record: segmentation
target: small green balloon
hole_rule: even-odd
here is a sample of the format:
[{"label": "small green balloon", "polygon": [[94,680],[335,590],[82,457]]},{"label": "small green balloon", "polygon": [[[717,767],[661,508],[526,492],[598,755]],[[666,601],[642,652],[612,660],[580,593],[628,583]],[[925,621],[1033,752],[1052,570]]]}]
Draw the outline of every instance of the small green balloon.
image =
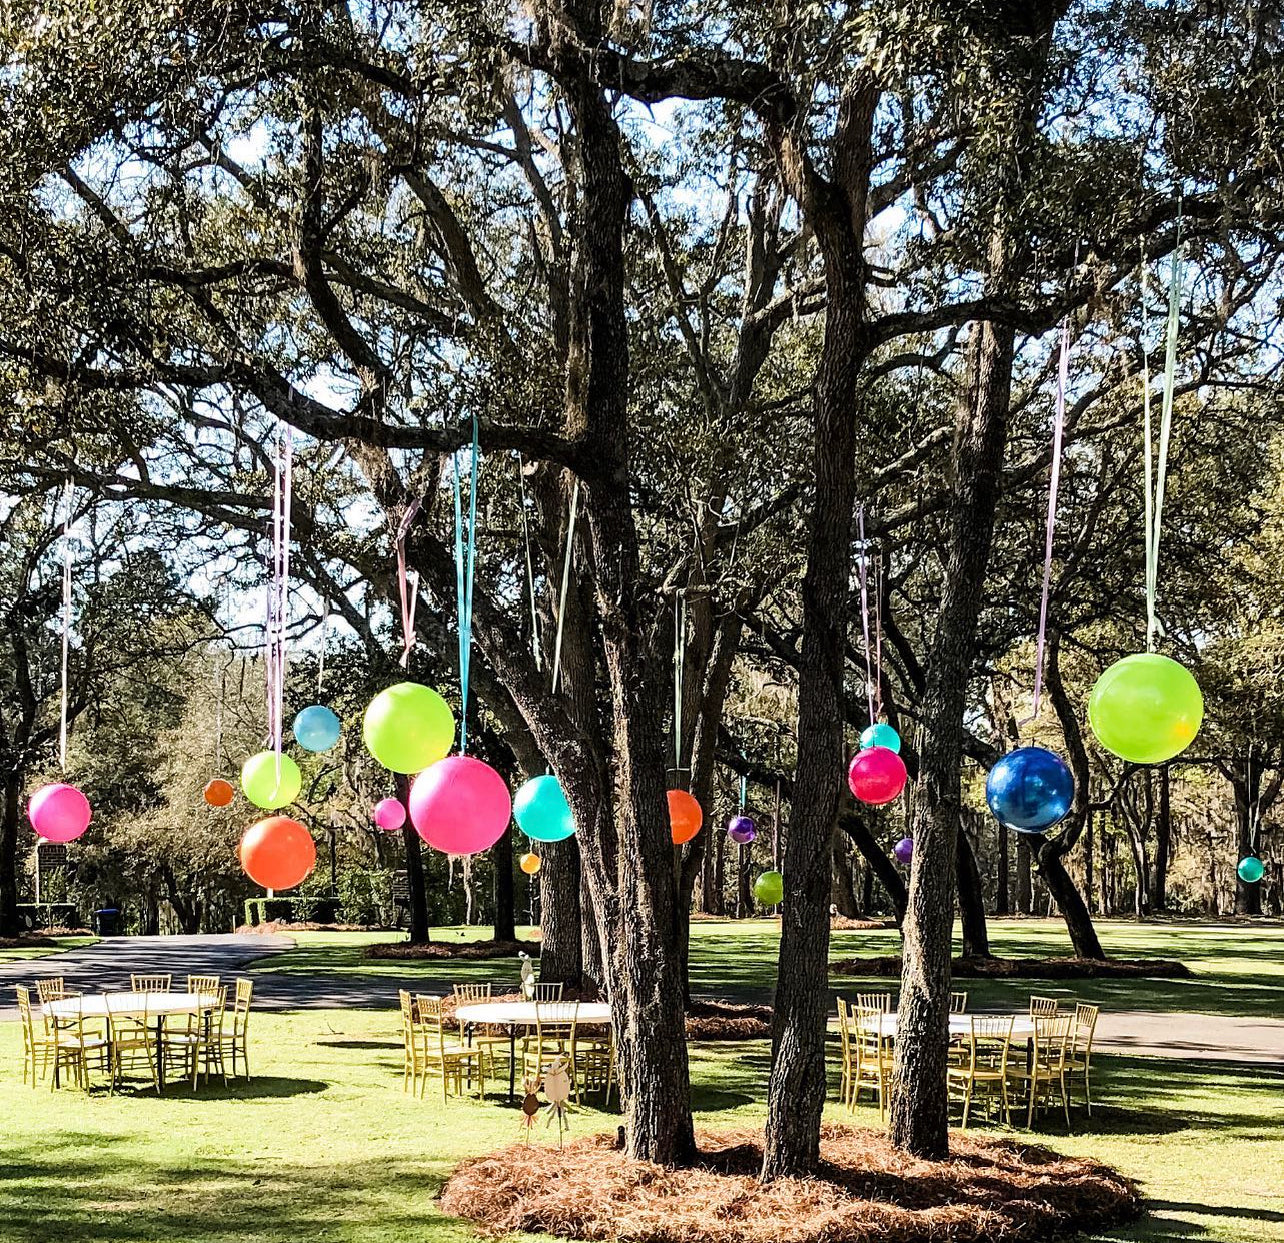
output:
[{"label": "small green balloon", "polygon": [[784,885],[781,873],[773,870],[762,873],[754,883],[754,894],[757,900],[761,905],[770,906],[776,905],[782,902],[784,894]]},{"label": "small green balloon", "polygon": [[449,705],[435,690],[417,683],[403,682],[388,688],[378,694],[367,707],[363,721],[363,735],[367,749],[380,764],[394,772],[405,774],[419,773],[445,757],[453,746],[455,735],[455,721]]},{"label": "small green balloon", "polygon": [[1246,884],[1254,884],[1260,881],[1264,874],[1264,865],[1259,858],[1252,856],[1247,856],[1240,861],[1237,868],[1238,877]]},{"label": "small green balloon", "polygon": [[246,798],[256,806],[269,810],[279,809],[295,801],[301,789],[301,775],[296,763],[289,755],[283,754],[279,757],[279,781],[277,764],[278,758],[274,751],[265,751],[250,757],[244,762],[241,772],[241,785]]},{"label": "small green balloon", "polygon": [[1161,764],[1181,753],[1195,738],[1203,717],[1203,697],[1193,676],[1182,664],[1158,653],[1138,653],[1119,660],[1104,671],[1091,692],[1088,708],[1089,721],[1095,736],[1105,749],[1125,760],[1137,764]]}]

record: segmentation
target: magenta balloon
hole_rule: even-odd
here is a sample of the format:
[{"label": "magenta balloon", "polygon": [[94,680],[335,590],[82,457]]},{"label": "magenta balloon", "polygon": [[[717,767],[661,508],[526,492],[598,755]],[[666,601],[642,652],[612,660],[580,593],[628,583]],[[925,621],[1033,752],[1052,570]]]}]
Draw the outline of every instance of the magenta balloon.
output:
[{"label": "magenta balloon", "polygon": [[381,800],[376,804],[373,810],[373,820],[378,828],[388,831],[395,831],[401,829],[406,819],[405,805],[398,799],[389,797]]},{"label": "magenta balloon", "polygon": [[28,816],[36,833],[46,841],[57,843],[69,842],[80,837],[88,827],[92,814],[88,800],[76,787],[63,783],[54,783],[37,790],[30,798],[28,804]]},{"label": "magenta balloon", "polygon": [[418,775],[411,790],[409,801],[410,817],[420,836],[432,847],[447,854],[466,855],[485,850],[495,844],[506,830],[512,811],[512,803],[508,787],[501,775],[488,765],[470,756],[450,756],[435,763]]},{"label": "magenta balloon", "polygon": [[874,746],[860,751],[851,761],[848,774],[849,785],[853,794],[859,801],[871,805],[881,805],[892,801],[901,793],[907,781],[907,771],[903,762],[897,753],[886,747]]}]

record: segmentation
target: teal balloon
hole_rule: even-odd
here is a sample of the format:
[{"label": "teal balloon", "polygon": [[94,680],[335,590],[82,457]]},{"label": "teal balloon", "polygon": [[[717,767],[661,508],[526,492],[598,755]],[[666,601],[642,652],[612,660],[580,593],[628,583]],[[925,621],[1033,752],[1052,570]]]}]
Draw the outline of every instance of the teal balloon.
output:
[{"label": "teal balloon", "polygon": [[539,841],[552,842],[566,839],[575,833],[575,822],[564,793],[557,778],[551,775],[542,775],[529,780],[520,787],[513,800],[513,814],[519,827],[529,838]]},{"label": "teal balloon", "polygon": [[1264,874],[1264,865],[1259,858],[1252,856],[1247,856],[1240,861],[1237,868],[1237,873],[1240,879],[1247,884],[1254,884],[1260,881]]},{"label": "teal balloon", "polygon": [[754,886],[754,896],[761,905],[768,906],[777,905],[783,901],[784,893],[784,886],[782,874],[775,870],[763,872],[756,880]]},{"label": "teal balloon", "polygon": [[325,752],[338,742],[341,731],[341,721],[331,709],[322,705],[312,705],[299,712],[294,719],[292,730],[297,743],[306,750],[313,752]]},{"label": "teal balloon", "polygon": [[887,723],[880,722],[867,727],[860,735],[860,746],[864,749],[872,747],[883,747],[899,754],[901,747],[901,739],[897,731]]}]

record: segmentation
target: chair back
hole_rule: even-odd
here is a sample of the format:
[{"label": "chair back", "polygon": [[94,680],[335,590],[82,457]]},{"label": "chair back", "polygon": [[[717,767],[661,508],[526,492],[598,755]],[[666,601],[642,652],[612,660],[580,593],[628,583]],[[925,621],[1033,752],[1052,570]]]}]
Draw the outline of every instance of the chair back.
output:
[{"label": "chair back", "polygon": [[172,974],[154,974],[132,973],[130,978],[132,991],[138,993],[169,993],[172,988]]},{"label": "chair back", "polygon": [[[37,1042],[30,991],[27,987],[19,985],[15,986],[20,1017],[23,1026],[24,1048],[28,1050],[34,1050]],[[48,1024],[47,1019],[42,1016],[42,1026],[47,1031]]]},{"label": "chair back", "polygon": [[443,998],[437,996],[415,995],[415,1007],[417,1011],[417,1026],[427,1045],[435,1045],[439,1053],[444,1053],[446,1037]]},{"label": "chair back", "polygon": [[1060,1008],[1059,1003],[1056,999],[1035,995],[1031,995],[1029,1001],[1029,1014],[1030,1018],[1049,1017],[1056,1017],[1059,1013]]},{"label": "chair back", "polygon": [[221,987],[221,976],[214,974],[189,974],[186,978],[186,993],[202,996],[207,995],[217,997]]},{"label": "chair back", "polygon": [[850,1053],[852,1033],[849,1007],[847,1002],[839,996],[836,1000],[838,1014],[841,1049],[845,1062]]},{"label": "chair back", "polygon": [[543,1003],[560,1002],[562,999],[564,986],[562,982],[541,982],[533,983],[533,991],[531,999],[538,1004]]},{"label": "chair back", "polygon": [[83,1002],[78,994],[66,998],[54,999],[60,1003],[57,1010],[46,1011],[46,1028],[56,1046],[73,1046],[82,1044],[84,1035]]},{"label": "chair back", "polygon": [[1033,1066],[1035,1070],[1058,1075],[1064,1070],[1072,1021],[1071,1016],[1035,1016],[1034,1028]]},{"label": "chair back", "polygon": [[962,1015],[967,1012],[968,992],[952,992],[950,996],[950,1013],[953,1015]]},{"label": "chair back", "polygon": [[67,994],[64,977],[42,977],[35,980],[38,998],[41,1003],[64,998]]},{"label": "chair back", "polygon": [[1100,1012],[1100,1007],[1077,1003],[1074,1010],[1070,1052],[1071,1056],[1088,1056],[1091,1052],[1096,1023]]},{"label": "chair back", "polygon": [[890,1035],[885,1033],[885,1022],[888,1012],[878,1007],[866,1007],[857,1005],[853,1011],[855,1018],[855,1032],[862,1052],[881,1052],[885,1044],[890,1042]]},{"label": "chair back", "polygon": [[968,1056],[971,1070],[992,1069],[1006,1075],[1008,1055],[1011,1044],[1014,1015],[972,1015],[969,1022]]},{"label": "chair back", "polygon": [[885,1013],[891,1012],[891,992],[876,992],[874,993],[857,993],[856,1000],[853,1010],[875,1010]]},{"label": "chair back", "polygon": [[565,1047],[574,1047],[579,1003],[559,1001],[536,1003],[536,1055],[542,1069],[545,1056],[553,1056]]},{"label": "chair back", "polygon": [[247,978],[236,978],[233,1011],[233,1034],[237,1036],[243,1036],[248,1026],[248,1017],[252,1000],[253,990],[253,981]]},{"label": "chair back", "polygon": [[212,995],[216,998],[214,1004],[204,1007],[200,1013],[204,1016],[206,1033],[213,1042],[221,1043],[223,1036],[227,997],[227,986],[220,984]]},{"label": "chair back", "polygon": [[[145,1032],[148,1024],[147,991],[138,990],[126,993],[109,991],[104,994],[104,1001],[107,1014],[108,1030],[116,1034],[126,1028],[142,1028]],[[141,995],[144,1000],[140,1009],[135,999]],[[127,1005],[124,1001],[125,997],[131,998]]]},{"label": "chair back", "polygon": [[458,1001],[467,1003],[472,1002],[489,1001],[492,995],[492,985],[488,983],[456,983],[453,987],[454,996]]}]

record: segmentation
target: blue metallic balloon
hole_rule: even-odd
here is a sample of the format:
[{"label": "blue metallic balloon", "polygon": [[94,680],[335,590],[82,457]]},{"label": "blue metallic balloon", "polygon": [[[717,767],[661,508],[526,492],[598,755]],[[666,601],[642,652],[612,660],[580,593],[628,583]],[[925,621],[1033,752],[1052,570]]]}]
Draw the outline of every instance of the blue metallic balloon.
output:
[{"label": "blue metallic balloon", "polygon": [[991,812],[1003,823],[1020,832],[1039,833],[1053,827],[1069,813],[1074,798],[1074,778],[1064,761],[1057,755],[1041,747],[1023,747],[1015,750],[1002,757],[991,769],[986,784],[986,799]]},{"label": "blue metallic balloon", "polygon": [[338,742],[341,731],[341,723],[337,715],[329,708],[321,705],[312,705],[299,712],[293,721],[293,734],[299,745],[308,751],[317,752],[327,751]]},{"label": "blue metallic balloon", "polygon": [[901,739],[896,730],[887,723],[880,722],[867,727],[860,735],[860,745],[863,750],[872,747],[883,747],[899,754],[901,747]]}]

